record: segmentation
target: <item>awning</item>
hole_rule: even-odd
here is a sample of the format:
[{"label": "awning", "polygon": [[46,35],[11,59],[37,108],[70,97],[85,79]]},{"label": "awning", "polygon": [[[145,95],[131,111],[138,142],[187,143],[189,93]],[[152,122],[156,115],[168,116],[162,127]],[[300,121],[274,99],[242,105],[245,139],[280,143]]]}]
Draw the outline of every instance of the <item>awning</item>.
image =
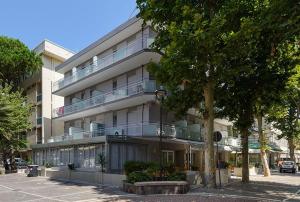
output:
[{"label": "awning", "polygon": [[[268,151],[275,152],[281,152],[283,151],[278,145],[274,144],[267,144],[268,148],[269,147]],[[254,142],[256,143],[251,143],[247,144],[249,145],[249,151],[250,149],[255,150],[260,149],[260,143],[258,142]]]}]

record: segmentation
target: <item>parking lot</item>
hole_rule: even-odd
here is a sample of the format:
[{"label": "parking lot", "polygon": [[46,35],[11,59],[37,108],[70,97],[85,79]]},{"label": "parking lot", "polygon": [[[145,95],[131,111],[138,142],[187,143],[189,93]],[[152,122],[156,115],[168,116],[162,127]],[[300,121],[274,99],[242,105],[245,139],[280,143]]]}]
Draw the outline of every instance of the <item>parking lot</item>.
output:
[{"label": "parking lot", "polygon": [[220,189],[213,189],[195,188],[185,195],[161,195],[139,196],[122,192],[119,188],[106,186],[104,187],[72,182],[60,181],[53,181],[43,177],[35,177],[29,178],[21,174],[12,174],[0,176],[0,202],[28,202],[32,201],[37,202],[41,201],[46,202],[62,201],[85,202],[108,201],[174,201],[220,201],[224,202],[229,201],[300,201],[300,174],[280,174],[278,173],[269,178],[265,178],[261,176],[251,177],[252,182],[248,185],[242,185],[239,179],[235,179],[227,186]]}]

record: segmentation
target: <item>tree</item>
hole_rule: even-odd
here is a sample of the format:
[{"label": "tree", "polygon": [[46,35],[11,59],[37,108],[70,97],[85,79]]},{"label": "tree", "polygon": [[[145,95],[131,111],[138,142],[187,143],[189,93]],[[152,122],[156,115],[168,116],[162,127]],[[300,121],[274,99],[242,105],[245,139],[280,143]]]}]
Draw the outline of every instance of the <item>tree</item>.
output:
[{"label": "tree", "polygon": [[14,157],[14,153],[21,148],[26,148],[26,142],[19,136],[25,131],[30,128],[30,123],[28,118],[30,114],[30,106],[26,104],[26,98],[23,96],[21,91],[14,91],[12,85],[4,84],[0,89],[0,104],[3,108],[7,108],[5,121],[0,122],[0,150],[3,155],[4,164],[6,164],[6,159],[10,158],[11,166],[11,170],[15,170]]},{"label": "tree", "polygon": [[299,30],[299,24],[293,20],[299,9],[298,1],[251,1],[253,6],[253,10],[252,14],[242,19],[242,24],[241,29],[234,32],[229,36],[227,48],[228,48],[227,61],[229,67],[243,70],[239,76],[233,75],[231,79],[226,83],[219,83],[221,87],[219,93],[223,93],[223,97],[219,101],[220,113],[235,122],[236,127],[240,130],[242,138],[243,170],[242,182],[249,182],[248,161],[248,139],[255,116],[258,120],[262,160],[264,167],[265,175],[269,175],[269,171],[265,153],[266,147],[265,138],[262,129],[262,118],[270,106],[278,99],[278,93],[283,90],[286,83],[290,75],[294,62],[290,56],[288,51],[290,42],[294,40],[295,36],[294,30]]},{"label": "tree", "polygon": [[298,142],[300,137],[300,124],[299,120],[300,106],[300,89],[299,91],[300,83],[300,65],[295,67],[296,73],[290,77],[289,81],[286,86],[286,92],[280,96],[280,102],[273,105],[269,112],[268,121],[271,122],[274,127],[281,131],[281,135],[279,135],[279,138],[286,138],[288,141],[288,145],[290,153],[290,158],[295,161],[294,151],[296,147],[296,142]]},{"label": "tree", "polygon": [[39,70],[42,65],[41,57],[33,51],[29,50],[23,43],[16,39],[10,38],[4,36],[0,36],[0,79],[8,83],[13,83],[15,87],[20,83],[22,77],[30,75]]},{"label": "tree", "polygon": [[[223,65],[225,57],[224,51],[226,36],[236,29],[240,28],[240,18],[248,14],[248,9],[246,3],[240,4],[239,9],[234,9],[232,1],[220,1],[216,0],[198,1],[174,1],[171,3],[167,0],[156,1],[148,0],[137,0],[137,4],[140,11],[140,15],[146,22],[150,22],[154,30],[157,34],[152,48],[163,56],[158,64],[151,64],[149,70],[155,75],[156,79],[164,85],[171,94],[166,103],[170,105],[178,114],[183,115],[188,109],[193,107],[198,109],[203,108],[202,117],[204,120],[205,131],[204,135],[205,147],[205,163],[204,182],[207,187],[215,186],[215,165],[213,136],[214,128],[214,109],[216,84],[223,80],[224,71],[231,71]],[[200,103],[204,103],[202,108]],[[238,71],[233,72],[238,74]]]}]

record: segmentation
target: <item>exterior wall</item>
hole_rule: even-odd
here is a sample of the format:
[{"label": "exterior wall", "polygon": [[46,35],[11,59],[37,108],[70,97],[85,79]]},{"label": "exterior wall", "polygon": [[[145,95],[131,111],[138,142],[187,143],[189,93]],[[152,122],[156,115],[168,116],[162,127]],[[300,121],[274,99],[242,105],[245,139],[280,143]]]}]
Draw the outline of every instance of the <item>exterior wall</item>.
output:
[{"label": "exterior wall", "polygon": [[[48,138],[50,137],[52,133],[57,134],[62,133],[63,129],[63,123],[60,122],[53,125],[53,129],[51,120],[52,116],[52,108],[63,104],[63,98],[55,95],[52,96],[52,81],[63,77],[63,75],[55,72],[55,67],[67,58],[74,54],[67,50],[47,40],[45,40],[37,46],[33,51],[40,55],[43,63],[41,70],[30,77],[26,79],[22,82],[21,86],[24,90],[26,94],[28,103],[33,105],[32,113],[29,118],[29,119],[32,124],[32,129],[27,132],[27,139],[28,145],[39,144],[46,143]],[[38,95],[40,100],[36,100]]]},{"label": "exterior wall", "polygon": [[62,104],[64,100],[63,97],[58,96],[56,95],[52,95],[52,81],[58,77],[60,77],[58,73],[54,72],[57,65],[61,63],[62,62],[52,57],[46,56],[48,55],[44,55],[42,56],[44,67],[43,65],[42,72],[42,93],[43,97],[42,102],[43,110],[42,108],[43,124],[43,143],[46,143],[49,138],[54,135],[59,134],[63,134],[63,123],[61,122],[55,122],[51,121],[52,117],[52,109]]}]

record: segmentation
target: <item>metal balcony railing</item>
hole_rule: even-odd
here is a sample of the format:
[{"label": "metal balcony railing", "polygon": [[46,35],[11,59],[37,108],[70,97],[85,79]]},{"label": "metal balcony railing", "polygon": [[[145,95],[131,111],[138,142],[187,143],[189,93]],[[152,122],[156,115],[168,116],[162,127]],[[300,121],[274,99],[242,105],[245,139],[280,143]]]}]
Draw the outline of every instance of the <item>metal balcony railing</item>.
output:
[{"label": "metal balcony railing", "polygon": [[[123,125],[116,127],[112,127],[104,128],[100,130],[91,131],[77,130],[71,134],[67,133],[61,136],[52,137],[48,142],[58,142],[71,140],[91,138],[101,136],[114,136],[118,137],[120,136],[143,137],[159,137],[160,133],[160,123],[139,123],[137,124],[133,124]],[[163,137],[182,139],[186,140],[201,141],[203,140],[201,132],[192,132],[187,128],[181,127],[177,127],[173,125],[168,125],[164,124],[162,132]]]},{"label": "metal balcony railing", "polygon": [[77,112],[82,110],[91,108],[92,107],[99,106],[105,104],[109,102],[115,101],[129,97],[141,93],[150,92],[148,93],[154,92],[156,88],[156,84],[154,80],[145,80],[129,84],[128,86],[121,87],[106,93],[100,94],[92,97],[88,99],[77,102],[70,105],[64,106],[58,108],[53,111],[53,117],[59,117]]},{"label": "metal balcony railing", "polygon": [[145,48],[149,48],[150,44],[152,44],[154,40],[153,38],[145,37],[144,38],[140,38],[126,45],[126,46],[115,51],[111,54],[99,59],[95,62],[88,65],[81,69],[74,72],[72,76],[65,77],[53,83],[53,91],[59,90],[60,89],[68,85],[76,82],[98,71],[131,55]]}]

